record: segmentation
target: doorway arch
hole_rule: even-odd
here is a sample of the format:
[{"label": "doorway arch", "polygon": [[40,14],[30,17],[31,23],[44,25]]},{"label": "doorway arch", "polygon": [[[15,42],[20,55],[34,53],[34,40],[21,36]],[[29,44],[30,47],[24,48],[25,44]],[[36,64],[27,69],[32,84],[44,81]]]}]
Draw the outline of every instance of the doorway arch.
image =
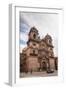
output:
[{"label": "doorway arch", "polygon": [[44,60],[42,63],[42,70],[45,71],[47,70],[47,64]]}]

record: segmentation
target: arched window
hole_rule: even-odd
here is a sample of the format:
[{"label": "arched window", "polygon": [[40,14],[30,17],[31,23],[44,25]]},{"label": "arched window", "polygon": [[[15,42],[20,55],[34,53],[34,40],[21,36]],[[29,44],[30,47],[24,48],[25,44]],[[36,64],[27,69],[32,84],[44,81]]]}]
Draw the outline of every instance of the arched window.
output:
[{"label": "arched window", "polygon": [[48,43],[52,44],[51,43],[51,40],[49,38]]},{"label": "arched window", "polygon": [[33,35],[34,39],[36,38],[36,34]]},{"label": "arched window", "polygon": [[34,46],[37,46],[35,45],[37,44],[33,43]]},{"label": "arched window", "polygon": [[33,50],[33,54],[35,54],[35,50]]}]

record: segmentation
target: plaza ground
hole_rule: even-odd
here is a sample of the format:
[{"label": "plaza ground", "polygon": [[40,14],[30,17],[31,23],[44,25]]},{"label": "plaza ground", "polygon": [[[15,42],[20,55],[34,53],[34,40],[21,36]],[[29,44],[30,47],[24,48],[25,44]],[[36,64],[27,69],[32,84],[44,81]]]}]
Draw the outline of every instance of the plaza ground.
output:
[{"label": "plaza ground", "polygon": [[53,73],[48,73],[45,71],[43,72],[34,72],[30,73],[32,72],[24,73],[20,73],[20,78],[27,77],[39,77],[37,76],[41,77],[45,77],[52,76],[57,76],[58,75],[58,71],[54,71]]}]

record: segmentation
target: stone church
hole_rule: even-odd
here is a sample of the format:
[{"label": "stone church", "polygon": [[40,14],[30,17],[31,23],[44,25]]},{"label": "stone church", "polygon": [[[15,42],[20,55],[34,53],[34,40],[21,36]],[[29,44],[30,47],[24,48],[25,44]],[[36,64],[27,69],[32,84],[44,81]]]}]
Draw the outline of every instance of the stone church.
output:
[{"label": "stone church", "polygon": [[27,47],[25,47],[22,51],[22,53],[20,53],[20,72],[36,72],[47,71],[47,72],[51,71],[55,72],[53,71],[58,70],[58,58],[54,56],[53,48],[54,48],[53,44],[52,43],[52,37],[51,36],[47,34],[43,39],[40,39],[40,37],[38,31],[35,27],[32,27],[29,32],[28,36]]}]

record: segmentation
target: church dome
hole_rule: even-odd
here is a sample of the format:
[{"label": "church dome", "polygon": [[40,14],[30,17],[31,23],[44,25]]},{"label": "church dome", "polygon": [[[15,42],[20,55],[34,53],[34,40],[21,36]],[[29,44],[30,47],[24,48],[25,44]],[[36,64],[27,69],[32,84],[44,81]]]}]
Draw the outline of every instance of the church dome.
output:
[{"label": "church dome", "polygon": [[38,30],[33,26],[30,30],[29,34],[32,32],[36,32],[38,35]]},{"label": "church dome", "polygon": [[45,39],[48,39],[52,40],[52,38],[48,33],[45,37]]}]

